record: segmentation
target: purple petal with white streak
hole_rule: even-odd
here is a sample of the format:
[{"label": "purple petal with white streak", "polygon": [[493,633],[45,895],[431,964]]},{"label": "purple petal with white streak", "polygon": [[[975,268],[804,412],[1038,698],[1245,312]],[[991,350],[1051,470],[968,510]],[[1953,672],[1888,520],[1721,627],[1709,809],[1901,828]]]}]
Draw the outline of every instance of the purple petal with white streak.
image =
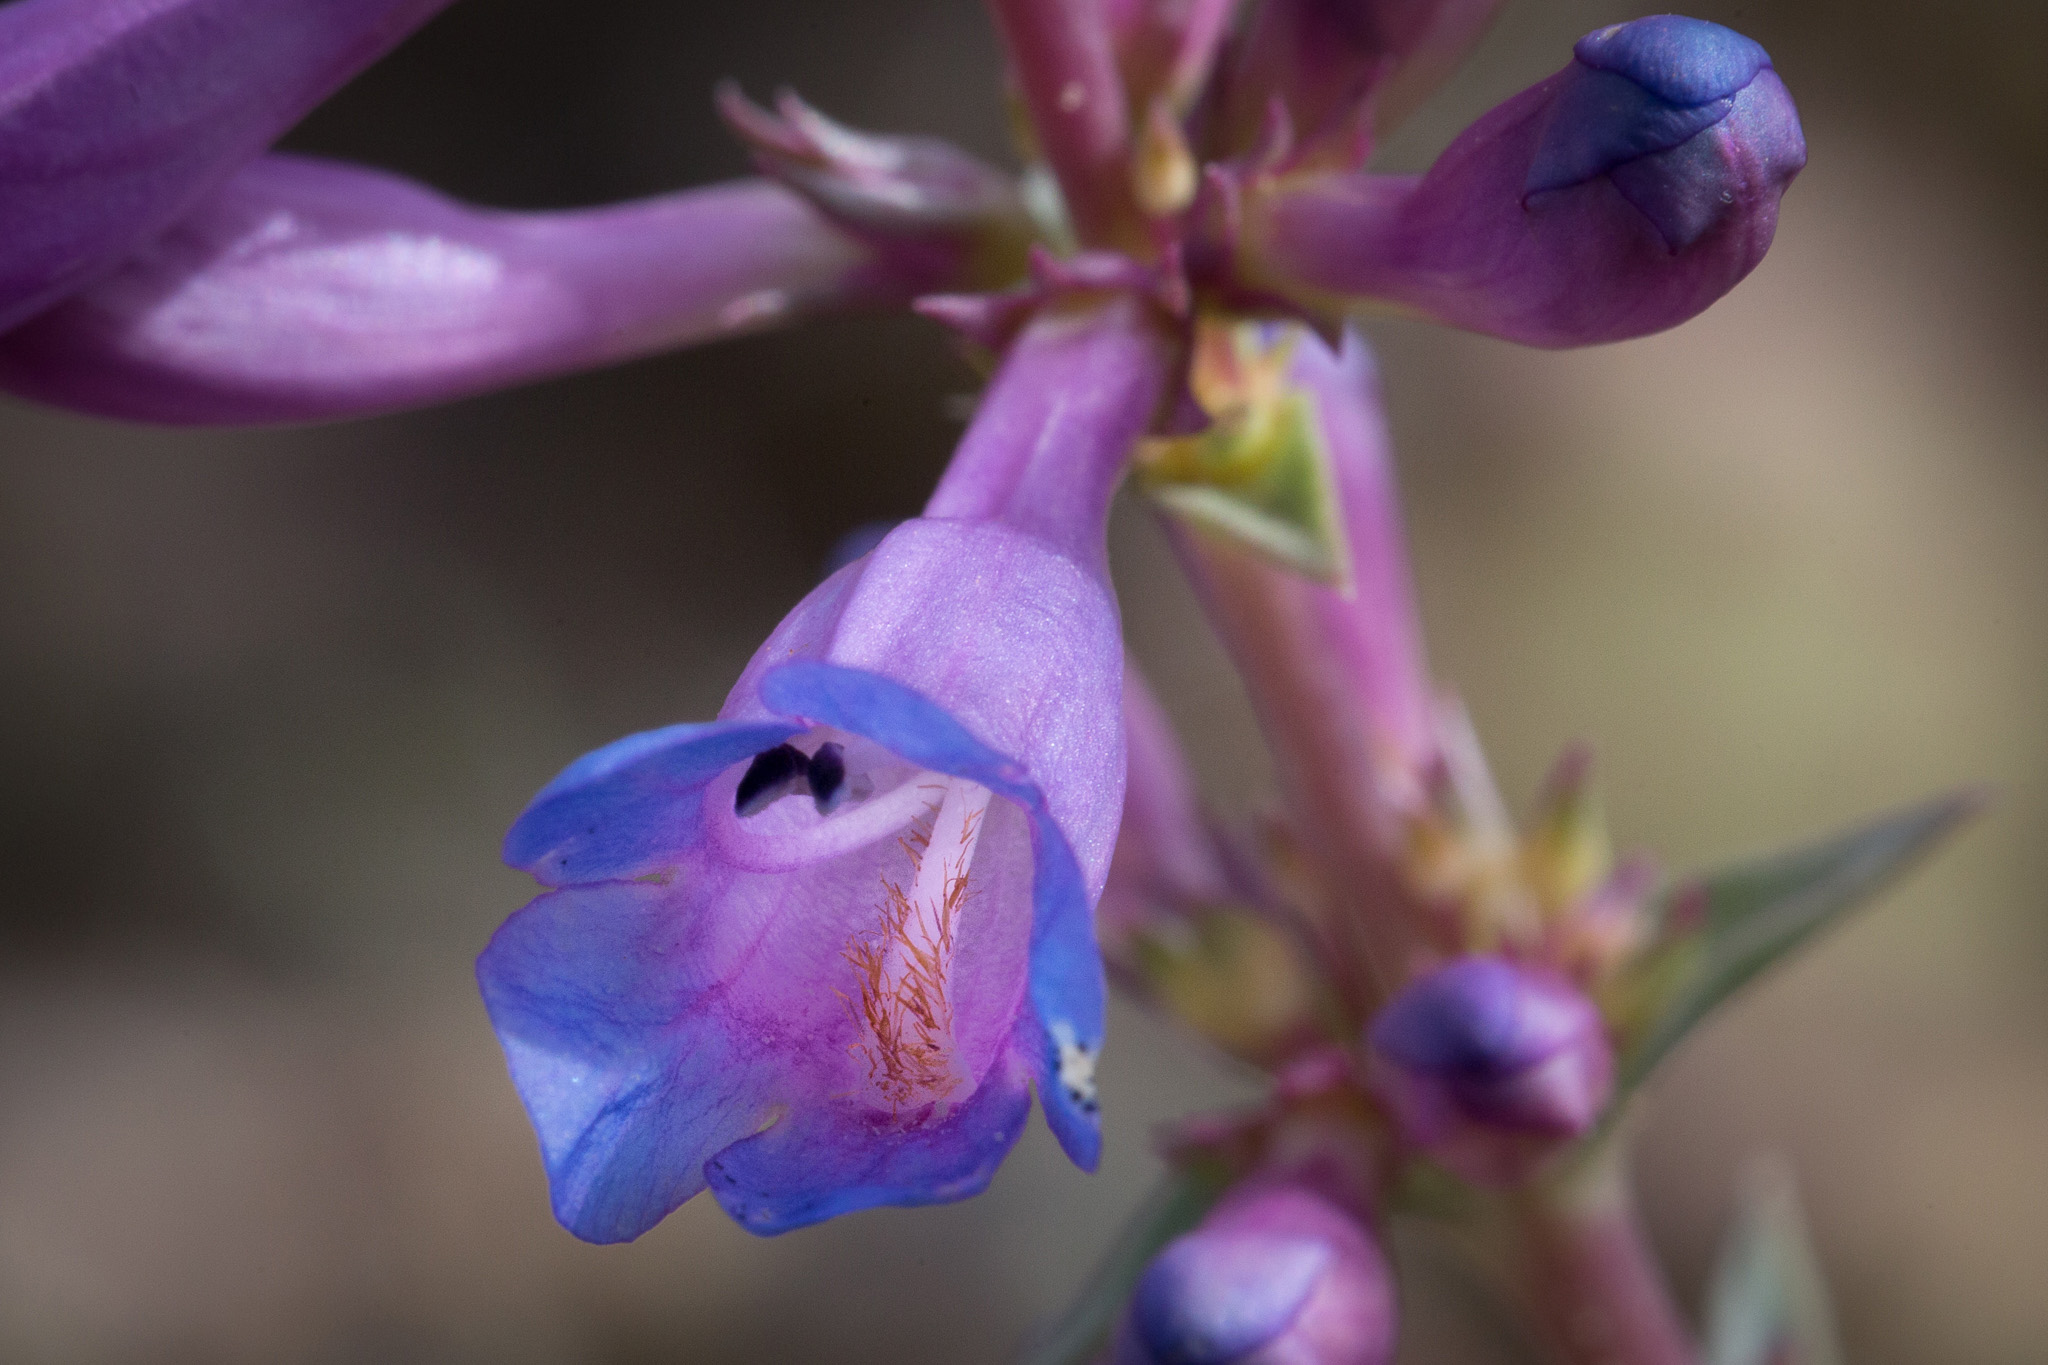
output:
[{"label": "purple petal with white streak", "polygon": [[189,210],[320,101],[444,6],[448,0],[20,0],[0,7],[0,237],[0,332],[94,279]]},{"label": "purple petal with white streak", "polygon": [[0,339],[0,386],[20,395],[104,416],[165,423],[228,424],[326,419],[432,403],[754,329],[819,308],[904,300],[941,281],[898,271],[794,194],[766,181],[740,181],[602,208],[520,214],[465,206],[397,176],[329,162],[273,154],[247,168],[198,210],[97,284]]}]

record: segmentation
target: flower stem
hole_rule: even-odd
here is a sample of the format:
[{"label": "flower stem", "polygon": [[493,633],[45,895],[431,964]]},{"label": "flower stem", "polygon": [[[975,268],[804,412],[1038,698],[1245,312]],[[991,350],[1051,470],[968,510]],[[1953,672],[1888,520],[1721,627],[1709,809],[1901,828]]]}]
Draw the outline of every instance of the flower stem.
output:
[{"label": "flower stem", "polygon": [[1107,578],[1105,530],[1109,505],[1136,440],[1149,429],[1176,355],[1176,340],[1147,302],[1127,294],[1044,309],[1022,332],[984,396],[974,420],[925,509],[925,517],[997,520],[1046,540],[1101,577]]},{"label": "flower stem", "polygon": [[1104,8],[1092,0],[988,0],[1009,54],[1011,70],[1043,156],[1056,174],[1077,234],[1084,244],[1144,253],[1148,244],[1131,186],[1131,124]]},{"label": "flower stem", "polygon": [[1384,819],[1373,790],[1374,757],[1371,734],[1359,713],[1354,684],[1331,640],[1319,599],[1324,592],[1232,545],[1175,523],[1168,534],[1248,692],[1273,758],[1284,804],[1303,845],[1322,905],[1314,920],[1324,940],[1325,958],[1355,1022],[1363,1022],[1378,999],[1400,978],[1406,940],[1403,892],[1384,843]]},{"label": "flower stem", "polygon": [[1642,1230],[1617,1147],[1610,1146],[1567,1180],[1533,1182],[1512,1199],[1516,1258],[1531,1315],[1560,1357],[1572,1365],[1697,1365],[1698,1355]]}]

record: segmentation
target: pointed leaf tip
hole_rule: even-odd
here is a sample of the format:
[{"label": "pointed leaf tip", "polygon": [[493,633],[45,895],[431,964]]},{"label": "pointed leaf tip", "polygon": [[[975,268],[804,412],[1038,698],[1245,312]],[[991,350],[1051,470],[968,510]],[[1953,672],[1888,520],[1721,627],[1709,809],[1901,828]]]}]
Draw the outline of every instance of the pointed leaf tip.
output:
[{"label": "pointed leaf tip", "polygon": [[1629,970],[1651,1002],[1623,1057],[1616,1107],[1689,1032],[1716,1007],[1843,912],[1866,902],[1988,802],[1987,792],[1974,788],[1951,793],[1878,819],[1862,827],[1803,848],[1773,855],[1683,883],[1666,894],[1663,938]]}]

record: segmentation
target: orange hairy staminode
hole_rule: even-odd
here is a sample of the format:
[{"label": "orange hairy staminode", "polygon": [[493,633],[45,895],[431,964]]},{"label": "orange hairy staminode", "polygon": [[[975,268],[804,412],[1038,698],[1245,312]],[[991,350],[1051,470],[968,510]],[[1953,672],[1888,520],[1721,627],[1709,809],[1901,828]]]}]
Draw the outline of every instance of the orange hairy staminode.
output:
[{"label": "orange hairy staminode", "polygon": [[941,862],[938,894],[917,895],[927,885],[924,862],[931,854],[931,824],[922,821],[900,841],[912,860],[911,891],[884,878],[879,927],[854,938],[842,952],[859,977],[859,1000],[847,1004],[863,1035],[850,1046],[866,1059],[870,1084],[894,1113],[947,1099],[962,1081],[954,1062],[953,1005],[948,989],[956,926],[968,895],[970,862],[982,811],[974,811],[962,822],[957,858]]}]

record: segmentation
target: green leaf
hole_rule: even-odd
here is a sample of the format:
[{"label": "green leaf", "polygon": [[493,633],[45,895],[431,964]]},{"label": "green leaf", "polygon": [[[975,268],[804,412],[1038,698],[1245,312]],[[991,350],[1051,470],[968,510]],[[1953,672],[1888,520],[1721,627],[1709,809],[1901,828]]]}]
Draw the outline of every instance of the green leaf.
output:
[{"label": "green leaf", "polygon": [[1645,1003],[1622,1060],[1616,1107],[1699,1021],[1723,1001],[1842,912],[1862,904],[1982,806],[1982,795],[1974,791],[1951,794],[1888,816],[1862,828],[1809,847],[1713,874],[1675,889],[1664,899],[1664,946],[1654,950],[1619,983],[1616,995]]},{"label": "green leaf", "polygon": [[1756,1162],[1744,1178],[1735,1220],[1720,1258],[1707,1303],[1705,1365],[1841,1365],[1842,1357],[1820,1269],[1808,1239],[1788,1169],[1777,1161]]},{"label": "green leaf", "polygon": [[1020,1357],[1020,1365],[1086,1365],[1102,1346],[1147,1265],[1161,1248],[1196,1225],[1223,1193],[1227,1183],[1220,1171],[1174,1170],[1157,1186],[1135,1212],[1061,1317],[1038,1336]]}]

